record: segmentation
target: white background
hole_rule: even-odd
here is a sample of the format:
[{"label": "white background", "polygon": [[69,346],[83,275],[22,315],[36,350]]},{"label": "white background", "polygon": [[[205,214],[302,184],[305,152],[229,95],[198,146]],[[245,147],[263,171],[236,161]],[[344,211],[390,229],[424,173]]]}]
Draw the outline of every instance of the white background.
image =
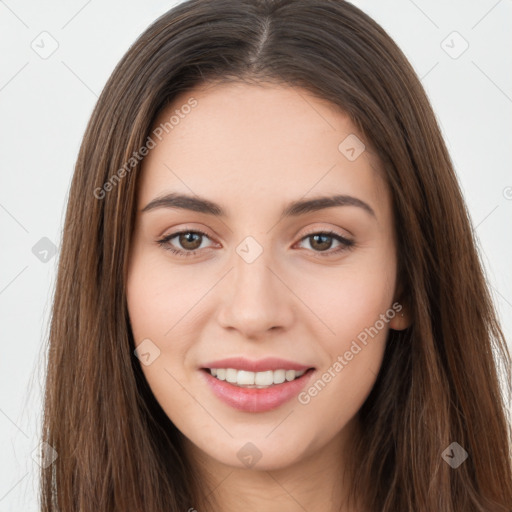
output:
[{"label": "white background", "polygon": [[[68,190],[77,153],[85,127],[97,98],[114,67],[136,37],[155,19],[178,2],[155,0],[143,2],[114,0],[107,2],[77,0],[17,3],[12,0],[0,1],[0,46],[2,63],[0,77],[0,148],[1,156],[0,221],[2,244],[0,267],[1,356],[0,361],[0,428],[1,440],[0,473],[0,511],[38,511],[38,468],[31,455],[38,443],[44,370],[41,366],[57,262],[57,256],[44,263],[33,254],[32,247],[44,236],[59,245]],[[451,0],[394,0],[378,1],[353,1],[384,27],[405,53],[419,75],[433,105],[453,160],[474,224],[495,300],[509,343],[512,339],[512,154],[512,54],[509,37],[512,24],[512,0]],[[44,60],[32,49],[44,30],[59,44],[57,50]],[[456,53],[464,42],[452,34],[456,30],[470,46],[456,59],[449,56],[441,45],[444,40]]]}]

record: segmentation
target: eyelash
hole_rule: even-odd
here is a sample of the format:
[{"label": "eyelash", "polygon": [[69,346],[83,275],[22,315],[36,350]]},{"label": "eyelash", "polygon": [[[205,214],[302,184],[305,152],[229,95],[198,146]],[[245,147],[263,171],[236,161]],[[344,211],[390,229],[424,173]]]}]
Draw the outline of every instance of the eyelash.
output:
[{"label": "eyelash", "polygon": [[[326,235],[340,242],[341,246],[335,250],[319,251],[312,251],[321,257],[327,257],[335,255],[345,251],[353,249],[355,245],[354,241],[346,238],[333,231],[314,231],[307,234],[301,238],[300,242],[315,235]],[[181,257],[187,257],[196,255],[201,249],[197,249],[192,251],[188,251],[177,249],[169,244],[170,240],[182,234],[190,234],[188,233],[198,234],[203,236],[209,238],[208,234],[200,230],[183,230],[167,235],[156,242],[163,248]]]}]

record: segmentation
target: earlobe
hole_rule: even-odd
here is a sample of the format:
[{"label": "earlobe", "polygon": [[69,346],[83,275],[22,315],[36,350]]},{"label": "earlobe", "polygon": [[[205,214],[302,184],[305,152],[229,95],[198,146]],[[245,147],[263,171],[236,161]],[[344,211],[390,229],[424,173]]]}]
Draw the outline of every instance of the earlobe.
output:
[{"label": "earlobe", "polygon": [[392,318],[389,323],[391,329],[398,330],[403,330],[410,326],[410,319],[408,313],[404,310],[403,310]]}]

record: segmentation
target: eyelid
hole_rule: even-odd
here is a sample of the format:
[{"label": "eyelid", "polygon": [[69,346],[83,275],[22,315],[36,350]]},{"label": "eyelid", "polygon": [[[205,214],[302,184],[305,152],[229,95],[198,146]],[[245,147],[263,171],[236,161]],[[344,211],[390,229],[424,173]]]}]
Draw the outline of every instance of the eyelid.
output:
[{"label": "eyelid", "polygon": [[[329,228],[314,226],[301,234],[300,239],[301,241],[305,237],[315,234],[322,233],[328,234],[327,233],[338,236],[341,238],[352,241],[353,235],[347,230],[342,230],[349,234],[347,235],[343,234],[334,228],[329,227]],[[341,231],[341,228],[336,228]]]}]

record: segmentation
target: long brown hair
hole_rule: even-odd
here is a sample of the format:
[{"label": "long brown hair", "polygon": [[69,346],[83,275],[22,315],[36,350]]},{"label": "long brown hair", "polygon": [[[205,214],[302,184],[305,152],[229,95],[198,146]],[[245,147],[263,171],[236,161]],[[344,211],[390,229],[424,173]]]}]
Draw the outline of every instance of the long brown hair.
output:
[{"label": "long brown hair", "polygon": [[[404,331],[390,331],[384,360],[376,384],[359,412],[363,432],[353,447],[353,495],[361,497],[367,510],[386,512],[418,511],[455,512],[485,511],[510,512],[512,505],[511,433],[504,392],[510,392],[511,359],[486,283],[470,220],[449,156],[429,101],[414,71],[399,48],[376,22],[350,3],[340,0],[191,0],[180,4],[156,20],[135,42],[114,70],[98,101],[83,138],[70,191],[62,242],[50,329],[43,431],[43,439],[59,453],[56,461],[41,471],[42,512],[184,511],[200,503],[198,492],[203,488],[182,448],[182,436],[154,399],[134,352],[125,294],[126,265],[134,221],[137,180],[140,169],[139,149],[146,146],[152,125],[159,111],[179,93],[205,82],[228,81],[288,84],[308,91],[345,111],[379,156],[392,194],[402,301],[411,313],[412,325]],[[469,455],[455,470],[441,456],[456,441]],[[501,386],[497,368],[502,368],[505,386]]]}]

